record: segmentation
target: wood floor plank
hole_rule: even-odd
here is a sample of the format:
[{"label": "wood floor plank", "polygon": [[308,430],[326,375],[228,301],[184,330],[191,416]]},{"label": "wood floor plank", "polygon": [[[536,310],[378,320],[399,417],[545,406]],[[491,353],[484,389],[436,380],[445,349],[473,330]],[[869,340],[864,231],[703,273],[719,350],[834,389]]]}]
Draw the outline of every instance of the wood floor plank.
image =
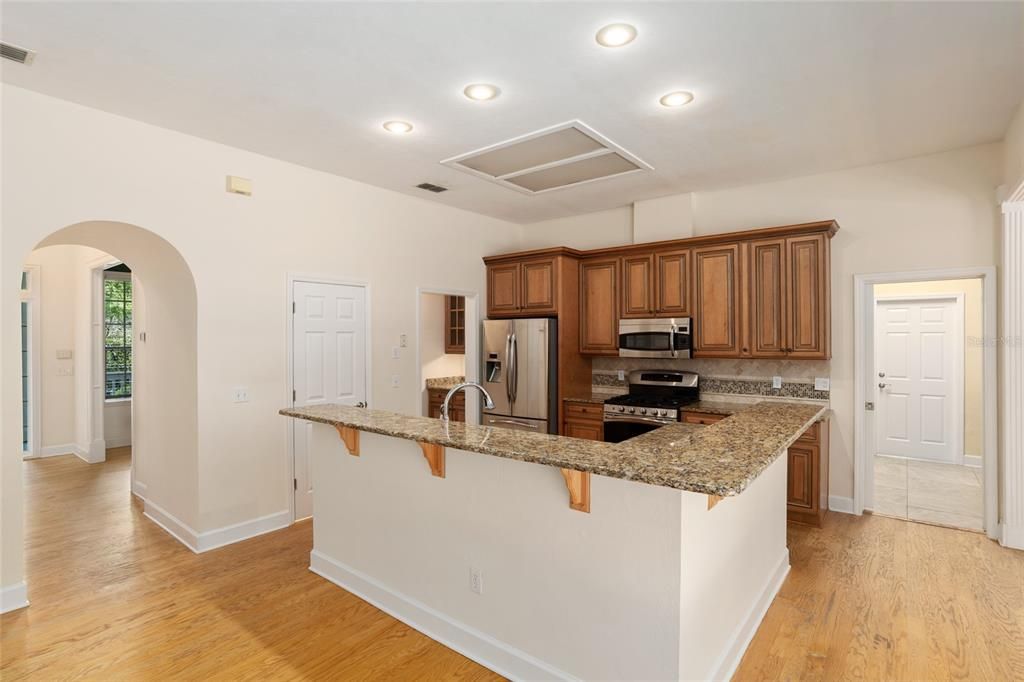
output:
[{"label": "wood floor plank", "polygon": [[[313,528],[309,522],[196,556],[145,517],[129,493],[130,451],[108,452],[108,462],[91,466],[70,455],[26,463],[26,557],[32,607],[0,616],[0,679],[126,680],[492,680],[501,678],[307,570]],[[788,528],[792,570],[741,662],[734,680],[1024,680],[1024,553],[1004,549],[978,534],[878,517],[829,514],[822,529],[794,525]]]}]

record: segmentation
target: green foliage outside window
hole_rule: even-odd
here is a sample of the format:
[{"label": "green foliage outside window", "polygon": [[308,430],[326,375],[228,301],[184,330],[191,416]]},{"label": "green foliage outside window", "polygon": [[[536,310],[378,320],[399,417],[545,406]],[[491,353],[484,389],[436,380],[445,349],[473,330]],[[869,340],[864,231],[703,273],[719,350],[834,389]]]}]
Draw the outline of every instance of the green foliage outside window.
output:
[{"label": "green foliage outside window", "polygon": [[132,394],[132,292],[130,279],[108,278],[104,280],[105,388],[106,399],[129,398]]}]

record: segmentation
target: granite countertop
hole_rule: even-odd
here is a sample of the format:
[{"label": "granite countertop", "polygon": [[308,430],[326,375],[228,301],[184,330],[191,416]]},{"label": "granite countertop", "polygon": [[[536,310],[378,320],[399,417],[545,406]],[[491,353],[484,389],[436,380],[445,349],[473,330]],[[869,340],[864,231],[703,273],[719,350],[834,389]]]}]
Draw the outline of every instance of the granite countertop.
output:
[{"label": "granite countertop", "polygon": [[726,497],[740,494],[815,421],[826,413],[828,407],[816,404],[766,401],[750,405],[729,417],[709,426],[673,423],[621,443],[608,443],[494,427],[479,426],[424,417],[414,417],[387,411],[328,404],[280,410],[282,415],[473,452],[563,468],[693,492]]},{"label": "granite countertop", "polygon": [[451,376],[449,377],[445,377],[429,378],[425,379],[426,389],[449,390],[453,388],[457,385],[465,382],[465,376]]},{"label": "granite countertop", "polygon": [[700,400],[683,406],[679,409],[684,412],[695,412],[718,415],[730,416],[747,409],[757,403],[743,402],[735,402],[704,400]]},{"label": "granite countertop", "polygon": [[564,398],[564,402],[571,402],[597,404],[603,404],[607,399],[624,394],[624,392],[616,393],[598,392],[596,391],[589,394],[580,394]]}]

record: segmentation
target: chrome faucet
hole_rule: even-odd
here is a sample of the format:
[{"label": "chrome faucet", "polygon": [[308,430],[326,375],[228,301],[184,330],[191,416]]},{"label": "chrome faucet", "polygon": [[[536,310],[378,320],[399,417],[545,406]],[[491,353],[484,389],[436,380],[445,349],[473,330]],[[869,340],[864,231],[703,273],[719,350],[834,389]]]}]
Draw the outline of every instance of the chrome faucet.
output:
[{"label": "chrome faucet", "polygon": [[449,422],[449,403],[453,396],[459,391],[472,387],[480,390],[485,399],[484,409],[494,409],[494,403],[491,397],[487,391],[481,384],[474,382],[465,382],[457,385],[448,391],[441,406],[440,417],[442,422]]}]

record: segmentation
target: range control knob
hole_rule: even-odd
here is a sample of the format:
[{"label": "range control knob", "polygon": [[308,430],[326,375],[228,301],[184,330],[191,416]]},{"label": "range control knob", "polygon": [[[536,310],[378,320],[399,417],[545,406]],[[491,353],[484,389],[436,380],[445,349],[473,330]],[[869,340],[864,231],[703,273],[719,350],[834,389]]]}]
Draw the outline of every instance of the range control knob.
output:
[{"label": "range control knob", "polygon": [[664,416],[666,415],[666,411],[664,410],[658,410],[657,414],[659,415],[657,416]]},{"label": "range control knob", "polygon": [[629,412],[632,413],[636,413],[636,408],[632,407],[630,409],[629,407]]},{"label": "range control knob", "polygon": [[647,409],[645,408],[641,408],[640,410],[640,414],[645,414],[647,413]]},{"label": "range control knob", "polygon": [[621,406],[619,406],[616,408],[618,412],[623,413],[621,412],[625,412],[625,407]]}]

